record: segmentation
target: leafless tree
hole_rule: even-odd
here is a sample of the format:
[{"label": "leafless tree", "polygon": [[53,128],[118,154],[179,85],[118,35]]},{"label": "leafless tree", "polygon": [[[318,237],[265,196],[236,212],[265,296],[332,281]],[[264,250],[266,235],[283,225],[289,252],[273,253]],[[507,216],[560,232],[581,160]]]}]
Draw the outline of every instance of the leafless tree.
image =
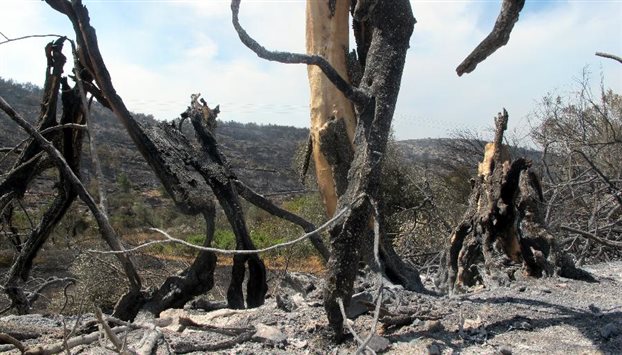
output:
[{"label": "leafless tree", "polygon": [[580,263],[589,260],[606,260],[620,255],[620,248],[615,246],[622,238],[622,171],[619,161],[622,151],[622,98],[602,85],[598,97],[591,92],[587,73],[584,73],[577,92],[566,97],[548,95],[544,98],[534,116],[534,127],[532,135],[543,151],[542,165],[544,193],[548,201],[545,213],[545,219],[555,232],[565,237],[560,245],[577,256]]},{"label": "leafless tree", "polygon": [[[239,24],[240,0],[233,0],[231,4],[234,26],[242,42],[262,58],[279,62],[308,64],[312,93],[312,150],[318,167],[329,170],[330,174],[318,174],[328,214],[342,213],[343,217],[329,230],[331,247],[324,299],[329,322],[337,340],[342,338],[344,321],[340,307],[350,301],[355,275],[362,259],[392,282],[399,283],[411,290],[423,291],[418,272],[398,257],[385,233],[385,224],[379,187],[382,167],[409,43],[415,23],[409,0],[309,1],[307,27],[309,55],[270,51],[261,46]],[[151,166],[178,207],[185,213],[204,216],[207,226],[205,246],[210,246],[213,234],[214,204],[210,190],[224,211],[236,236],[237,249],[254,250],[239,201],[240,196],[309,230],[309,223],[278,208],[240,182],[219,150],[211,128],[218,112],[196,96],[178,124],[144,125],[135,120],[116,91],[98,47],[97,38],[86,8],[80,0],[45,0],[54,9],[68,17],[75,31],[77,60],[76,79],[86,92],[112,111],[124,126],[140,152]],[[188,298],[211,288],[216,258],[212,252],[204,250],[183,274],[171,277],[154,293],[148,294],[141,290],[140,279],[130,267],[130,259],[119,253],[131,283],[130,292],[117,304],[117,316],[130,320],[141,308],[156,314],[164,309],[184,303]],[[231,282],[227,295],[229,306],[235,308],[259,306],[263,303],[267,288],[265,267],[256,252],[246,252],[235,255]],[[504,0],[501,12],[491,33],[457,69],[459,75],[467,73],[508,41],[512,29],[524,4],[522,0]],[[348,55],[336,44],[337,51],[318,53],[323,44],[347,43],[348,11],[353,15],[357,53]],[[178,128],[184,119],[189,119],[194,129],[196,146]],[[246,265],[250,272],[245,301],[242,289]],[[315,244],[322,255],[329,256],[320,239],[314,238]],[[101,213],[100,209],[93,204],[93,213]],[[111,245],[112,249],[123,250],[121,246]],[[328,24],[328,33],[321,29]],[[102,223],[100,230],[110,226]]]}]

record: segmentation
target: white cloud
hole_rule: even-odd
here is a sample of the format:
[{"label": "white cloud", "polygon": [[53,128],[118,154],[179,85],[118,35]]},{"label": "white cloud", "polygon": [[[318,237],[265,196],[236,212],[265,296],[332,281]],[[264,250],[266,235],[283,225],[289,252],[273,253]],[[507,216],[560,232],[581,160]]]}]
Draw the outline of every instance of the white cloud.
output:
[{"label": "white cloud", "polygon": [[[622,3],[601,3],[577,2],[561,3],[545,10],[523,13],[515,28],[508,45],[500,49],[477,67],[475,71],[460,78],[455,73],[456,66],[484,37],[491,28],[478,28],[476,19],[483,16],[483,9],[474,2],[444,2],[438,4],[414,2],[414,12],[419,22],[415,27],[397,110],[395,130],[398,137],[427,136],[445,136],[454,129],[467,128],[481,131],[493,124],[492,117],[504,106],[510,112],[510,127],[525,126],[525,117],[529,114],[537,100],[551,90],[567,88],[587,63],[597,75],[602,66],[608,85],[622,92],[622,68],[616,63],[605,63],[593,55],[595,51],[606,48],[615,53],[622,53],[622,30],[619,19],[622,14]],[[423,42],[423,48],[418,50],[417,40]],[[497,14],[491,14],[493,22]]]},{"label": "white cloud", "polygon": [[[491,125],[494,114],[504,106],[510,111],[510,126],[520,126],[538,98],[555,88],[565,90],[586,63],[596,75],[602,68],[609,86],[622,92],[622,66],[593,56],[596,50],[622,54],[622,2],[560,2],[542,9],[525,12],[517,24],[509,44],[479,65],[475,72],[458,79],[454,68],[487,34],[497,15],[491,12],[491,5],[480,1],[413,1],[413,10],[418,21],[411,42],[395,119],[395,130],[398,138],[441,136],[456,128],[482,129]],[[92,2],[92,18],[104,57],[109,67],[114,83],[130,110],[154,114],[158,118],[169,119],[178,115],[186,107],[190,93],[201,92],[208,102],[222,105],[221,119],[304,126],[308,125],[308,91],[305,66],[271,63],[259,58],[240,42],[230,22],[229,1],[197,1],[134,4],[133,8],[121,2]],[[242,24],[252,36],[268,49],[302,52],[304,48],[305,1],[261,1],[243,0],[240,17]],[[34,33],[72,33],[68,21],[41,2],[3,0],[0,6],[0,30],[12,36]],[[41,51],[46,40],[34,40],[0,46],[0,76],[42,84],[45,61]],[[110,19],[105,16],[123,13]]]}]

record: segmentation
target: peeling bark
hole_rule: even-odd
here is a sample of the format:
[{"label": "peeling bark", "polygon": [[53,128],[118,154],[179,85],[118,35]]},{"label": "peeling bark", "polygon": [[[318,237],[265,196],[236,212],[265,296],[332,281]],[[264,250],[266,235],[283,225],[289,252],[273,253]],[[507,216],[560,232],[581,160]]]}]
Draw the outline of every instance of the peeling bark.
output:
[{"label": "peeling bark", "polygon": [[[349,161],[331,161],[321,147],[324,134],[343,134],[351,144],[353,139],[356,120],[352,104],[334,84],[326,77],[321,68],[314,66],[308,66],[308,75],[310,90],[310,98],[311,122],[310,129],[313,142],[312,149],[312,154],[314,161],[318,186],[328,216],[333,216],[339,195],[332,176],[335,170],[348,172]],[[349,1],[343,0],[328,1],[324,0],[307,0],[306,21],[306,45],[307,53],[324,57],[333,68],[343,77],[348,77],[347,57],[349,44]],[[336,132],[327,127],[334,120],[341,121],[343,132]]]}]

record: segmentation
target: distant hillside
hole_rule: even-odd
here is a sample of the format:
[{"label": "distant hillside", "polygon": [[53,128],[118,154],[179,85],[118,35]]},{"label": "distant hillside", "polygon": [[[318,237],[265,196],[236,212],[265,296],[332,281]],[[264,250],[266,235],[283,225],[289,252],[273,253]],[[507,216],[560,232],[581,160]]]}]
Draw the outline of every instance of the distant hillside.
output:
[{"label": "distant hillside", "polygon": [[[245,124],[234,122],[219,122],[216,132],[218,141],[224,154],[228,157],[234,170],[246,182],[264,194],[301,190],[306,189],[300,182],[293,163],[294,156],[308,138],[308,129],[271,125]],[[134,146],[126,131],[110,111],[95,103],[92,111],[94,131],[108,189],[115,189],[117,181],[122,174],[127,176],[133,185],[143,189],[157,188],[160,184],[151,170]],[[443,139],[419,139],[394,142],[396,149],[406,164],[421,164],[433,170],[450,170],[459,165],[469,167],[473,172],[480,160],[485,142],[473,140],[467,141],[445,138]],[[31,84],[20,84],[0,78],[0,92],[11,105],[26,118],[34,122],[37,118],[40,104],[41,89]],[[11,147],[26,137],[25,133],[2,113],[0,117],[4,129],[0,130],[0,147]],[[84,147],[85,157],[83,165],[83,176],[88,183],[91,173],[88,147]],[[135,114],[135,118],[155,124],[153,117],[142,114]],[[519,153],[533,159],[537,153],[524,150]],[[190,125],[185,125],[186,132],[191,135]]]},{"label": "distant hillside", "polygon": [[[306,188],[300,183],[291,163],[295,153],[308,137],[308,129],[270,125],[244,124],[233,122],[218,122],[217,138],[223,152],[228,158],[233,168],[242,179],[263,193],[277,193],[283,191],[301,190]],[[159,187],[159,182],[145,161],[135,148],[128,134],[112,113],[108,110],[96,104],[92,109],[93,124],[98,151],[109,188],[114,188],[116,180],[124,173],[134,185],[144,189]],[[36,121],[40,105],[41,89],[30,84],[18,84],[0,78],[0,93],[17,111],[32,122]],[[26,134],[1,112],[0,117],[4,129],[0,130],[0,147],[11,147],[26,138]],[[83,176],[88,182],[90,175],[90,161],[88,147],[84,147],[85,157],[83,164]],[[153,117],[135,113],[135,118],[155,124]],[[190,125],[185,126],[190,134]]]}]

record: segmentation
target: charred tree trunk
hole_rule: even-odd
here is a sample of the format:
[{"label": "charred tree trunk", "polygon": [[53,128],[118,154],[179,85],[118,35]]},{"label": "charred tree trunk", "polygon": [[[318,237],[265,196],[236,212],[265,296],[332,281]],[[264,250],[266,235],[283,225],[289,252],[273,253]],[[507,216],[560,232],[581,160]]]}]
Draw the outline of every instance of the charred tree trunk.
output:
[{"label": "charred tree trunk", "polygon": [[[347,305],[351,297],[353,284],[361,254],[361,245],[370,245],[370,226],[372,206],[378,199],[378,189],[381,164],[385,151],[402,75],[407,50],[415,22],[409,2],[405,0],[387,1],[380,0],[358,1],[352,9],[355,21],[355,33],[360,56],[359,63],[364,63],[362,78],[351,85],[327,59],[319,55],[269,51],[249,36],[239,23],[240,0],[233,0],[231,4],[234,26],[242,42],[261,58],[284,63],[302,63],[318,67],[326,77],[354,106],[357,118],[352,153],[343,150],[343,135],[332,141],[341,143],[323,146],[320,140],[320,148],[335,154],[335,150],[339,150],[339,161],[351,161],[346,169],[333,169],[332,174],[338,190],[343,189],[343,194],[339,197],[336,210],[341,211],[345,217],[330,232],[332,252],[328,265],[329,272],[324,295],[325,306],[330,324],[337,339],[341,339],[343,332],[343,320],[339,307],[339,299]],[[381,237],[383,259],[392,261],[383,264],[385,275],[395,280],[408,281],[405,285],[411,289],[423,289],[418,273],[399,260],[393,251],[393,246]],[[329,6],[339,7],[338,2],[328,1]],[[340,123],[336,122],[325,126],[338,127]],[[382,216],[377,216],[378,224],[383,222]],[[341,179],[344,175],[343,184],[339,183]]]},{"label": "charred tree trunk", "polygon": [[[79,47],[80,63],[84,66],[86,73],[92,74],[98,89],[90,87],[92,93],[103,104],[111,109],[123,124],[140,152],[153,169],[178,206],[184,211],[191,214],[204,213],[211,208],[212,201],[208,191],[212,190],[224,209],[235,233],[238,248],[255,249],[246,229],[241,207],[237,199],[237,193],[218,152],[213,150],[215,145],[206,144],[203,140],[206,136],[196,130],[195,120],[191,115],[197,136],[204,149],[198,152],[181,132],[166,124],[150,127],[144,127],[132,117],[121,98],[117,95],[99,49],[94,29],[91,25],[87,10],[80,1],[46,0],[51,7],[67,16],[71,21],[75,30]],[[247,293],[247,302],[249,306],[257,306],[263,304],[267,288],[265,274],[265,267],[257,255],[246,255],[242,257],[236,257],[234,263],[233,279],[228,292],[228,300],[231,307],[239,308],[244,306],[241,284],[244,279],[244,264],[248,261],[250,276]],[[124,318],[132,317],[145,300],[137,295],[129,295],[116,306],[126,309]],[[201,114],[211,110],[206,107],[193,106],[199,110],[208,110],[196,113],[196,120],[207,119]]]},{"label": "charred tree trunk", "polygon": [[[11,306],[15,308],[20,315],[30,311],[31,301],[24,293],[23,284],[28,279],[34,259],[77,196],[76,191],[61,172],[60,181],[56,184],[57,194],[37,225],[18,249],[19,253],[8,273],[5,290],[11,301]],[[56,105],[61,87],[63,92],[61,98],[63,111],[60,124],[84,124],[83,110],[77,86],[71,89],[65,78],[61,78],[66,58],[62,54],[62,46],[65,39],[62,38],[47,45],[46,52],[48,63],[41,113],[38,126],[39,131],[51,128],[59,124],[56,119]],[[33,180],[46,168],[51,166],[38,143],[33,140],[20,155],[6,179],[0,184],[3,194],[7,193],[11,197],[3,212],[5,222],[10,222],[13,211],[10,200],[21,199]],[[83,131],[67,128],[62,130],[53,130],[45,136],[54,143],[55,147],[59,150],[74,173],[79,175]]]},{"label": "charred tree trunk", "polygon": [[[327,283],[324,292],[324,304],[330,325],[337,339],[341,339],[343,332],[343,319],[338,304],[340,298],[346,306],[350,300],[361,251],[361,245],[372,245],[369,225],[373,202],[378,201],[378,191],[381,163],[384,156],[410,38],[415,21],[409,1],[358,1],[353,10],[354,18],[362,30],[358,31],[357,45],[362,48],[367,48],[363,58],[359,58],[361,63],[365,63],[359,88],[368,94],[370,99],[364,103],[354,103],[358,119],[354,141],[354,155],[348,174],[346,191],[339,199],[337,211],[349,205],[351,209],[343,223],[330,230],[330,237],[332,252],[328,267]],[[394,252],[392,247],[385,236],[381,240],[381,257],[385,262],[383,266],[385,275],[395,282],[402,282],[409,288],[415,290],[424,290],[417,271],[404,264]],[[378,224],[383,222],[382,216],[378,216]]]},{"label": "charred tree trunk", "polygon": [[[206,243],[211,243],[213,231],[213,195],[218,200],[225,213],[236,236],[236,248],[250,250],[255,249],[245,224],[243,213],[238,196],[239,180],[230,170],[225,158],[220,153],[212,132],[219,109],[210,109],[202,99],[198,102],[198,96],[194,96],[189,110],[183,114],[178,125],[166,123],[146,127],[132,117],[122,100],[116,93],[109,74],[99,51],[95,30],[91,25],[87,10],[80,1],[45,0],[51,7],[67,16],[72,22],[79,46],[78,54],[86,76],[95,80],[96,85],[86,85],[89,92],[101,103],[112,110],[127,130],[135,145],[152,168],[178,207],[185,213],[193,215],[203,213],[208,227]],[[211,288],[213,284],[213,272],[216,260],[215,254],[200,253],[192,266],[180,275],[169,278],[151,297],[132,292],[118,302],[116,309],[123,310],[123,318],[131,318],[143,307],[155,314],[166,308],[180,305],[190,298]],[[263,304],[267,290],[265,266],[257,254],[245,254],[234,257],[232,280],[227,295],[229,306],[233,308],[245,308],[242,287],[245,275],[245,265],[248,264],[249,275],[246,304],[249,308]],[[189,117],[202,149],[196,148],[181,131],[181,124]],[[327,255],[320,239],[313,240],[323,255]],[[299,218],[293,218],[290,213],[287,218],[304,227]],[[260,196],[247,189],[246,195]]]},{"label": "charred tree trunk", "polygon": [[507,127],[508,114],[505,110],[496,117],[495,141],[486,145],[484,160],[480,163],[469,200],[469,206],[462,220],[450,235],[448,247],[444,256],[444,264],[437,280],[438,285],[449,292],[460,291],[479,282],[487,286],[506,285],[517,277],[519,272],[535,277],[558,275],[570,277],[589,279],[589,275],[577,269],[569,257],[563,255],[555,243],[555,239],[547,230],[542,217],[543,196],[538,178],[529,168],[531,163],[522,157],[511,162],[508,149],[502,144],[503,134]]}]

